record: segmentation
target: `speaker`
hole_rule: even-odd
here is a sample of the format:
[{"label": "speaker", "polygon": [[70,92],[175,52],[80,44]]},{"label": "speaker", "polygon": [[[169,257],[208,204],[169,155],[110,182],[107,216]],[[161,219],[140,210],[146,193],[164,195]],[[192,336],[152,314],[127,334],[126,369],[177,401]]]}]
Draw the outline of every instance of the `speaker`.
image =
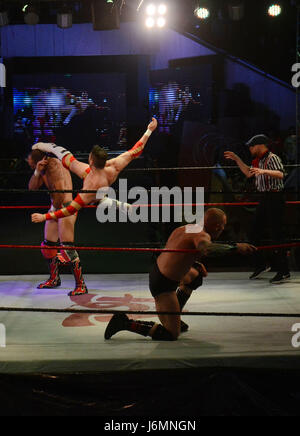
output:
[{"label": "speaker", "polygon": [[93,28],[97,31],[119,29],[120,27],[120,12],[117,6],[116,1],[112,2],[107,2],[107,0],[93,0],[91,5],[92,11]]}]

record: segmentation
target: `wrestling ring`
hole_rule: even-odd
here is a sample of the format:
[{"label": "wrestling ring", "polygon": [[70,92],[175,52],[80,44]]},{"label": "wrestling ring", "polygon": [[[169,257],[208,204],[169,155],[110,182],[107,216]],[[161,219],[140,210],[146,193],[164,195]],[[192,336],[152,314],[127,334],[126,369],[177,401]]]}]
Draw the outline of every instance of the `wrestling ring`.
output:
[{"label": "wrestling ring", "polygon": [[[136,273],[84,273],[89,293],[78,297],[68,297],[68,291],[73,285],[73,278],[62,271],[62,286],[56,289],[37,289],[37,284],[45,278],[44,274],[23,274],[18,266],[19,258],[25,257],[28,264],[41,262],[40,247],[37,237],[32,238],[32,232],[26,233],[32,211],[48,210],[48,205],[16,205],[15,196],[24,193],[34,195],[38,193],[20,189],[2,190],[10,194],[11,204],[0,204],[0,210],[5,220],[12,218],[17,233],[10,239],[12,232],[3,230],[0,247],[1,256],[10,258],[11,268],[0,275],[0,322],[2,337],[0,352],[0,374],[10,377],[18,374],[63,377],[79,374],[87,380],[94,375],[118,377],[122,374],[130,378],[134,372],[145,378],[152,374],[196,372],[226,369],[248,371],[299,371],[300,347],[295,347],[295,324],[300,323],[300,271],[292,271],[292,280],[279,286],[270,286],[271,271],[256,281],[248,281],[249,270],[217,271],[210,272],[202,288],[194,292],[182,315],[190,329],[175,342],[158,342],[123,331],[110,341],[105,341],[104,336],[105,329],[113,314],[121,312],[136,320],[158,321],[154,300],[149,291],[147,271]],[[83,257],[82,264],[95,255],[100,264],[103,256],[109,256],[109,262],[114,262],[114,256],[128,256],[134,264],[147,257],[143,264],[148,264],[152,257],[166,250],[162,245],[153,249],[153,241],[143,244],[135,242],[126,247],[101,246],[93,244],[77,244],[76,248]],[[245,201],[227,202],[205,202],[205,207],[220,207],[226,210],[241,207],[256,207],[258,201]],[[271,241],[258,250],[285,248],[291,251],[300,247],[298,239],[293,239],[279,245]],[[90,206],[84,213],[90,221],[95,206]],[[300,201],[287,201],[288,206],[296,209]],[[37,192],[43,196],[49,191]],[[151,207],[164,207],[160,204]],[[17,229],[17,223],[23,223]]]}]

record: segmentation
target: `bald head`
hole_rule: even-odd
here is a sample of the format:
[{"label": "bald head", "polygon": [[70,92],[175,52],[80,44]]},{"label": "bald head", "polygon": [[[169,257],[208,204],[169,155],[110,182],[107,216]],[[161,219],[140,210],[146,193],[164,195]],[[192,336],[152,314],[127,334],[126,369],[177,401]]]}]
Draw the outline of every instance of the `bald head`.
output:
[{"label": "bald head", "polygon": [[220,209],[216,208],[211,208],[207,210],[205,214],[205,221],[212,223],[221,223],[226,219],[226,215],[224,211]]},{"label": "bald head", "polygon": [[213,239],[217,239],[221,234],[224,230],[225,227],[227,223],[227,217],[225,213],[225,212],[220,209],[215,208],[211,208],[206,211],[204,219],[204,226],[205,230]]}]

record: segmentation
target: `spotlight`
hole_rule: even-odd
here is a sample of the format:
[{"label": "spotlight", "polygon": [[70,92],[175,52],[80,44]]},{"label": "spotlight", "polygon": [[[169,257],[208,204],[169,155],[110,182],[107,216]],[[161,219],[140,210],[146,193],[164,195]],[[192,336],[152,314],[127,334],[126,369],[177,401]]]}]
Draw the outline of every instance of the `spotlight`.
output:
[{"label": "spotlight", "polygon": [[155,26],[155,22],[154,18],[150,17],[149,16],[146,20],[146,24],[145,22],[147,28],[149,28],[149,29],[154,27]]},{"label": "spotlight", "polygon": [[282,8],[281,8],[280,4],[271,4],[273,5],[269,6],[268,13],[271,17],[275,17],[279,16],[282,12]]},{"label": "spotlight", "polygon": [[210,16],[210,10],[205,7],[197,7],[194,12],[196,17],[203,20],[208,19]]},{"label": "spotlight", "polygon": [[34,25],[38,24],[40,20],[39,15],[36,8],[34,6],[26,5],[25,5],[23,9],[24,13],[24,20],[26,24],[30,25]]},{"label": "spotlight", "polygon": [[157,10],[156,5],[152,4],[149,4],[146,9],[146,11],[147,15],[151,16],[155,15]]},{"label": "spotlight", "polygon": [[153,0],[152,2],[148,3],[144,6],[144,12],[147,16],[145,22],[146,27],[150,29],[154,28],[154,27],[158,28],[162,28],[166,26],[167,22],[167,15],[168,9],[167,4],[157,0]]},{"label": "spotlight", "polygon": [[167,12],[167,8],[166,4],[160,4],[158,7],[158,14],[161,15],[165,15]]},{"label": "spotlight", "polygon": [[57,15],[57,23],[58,27],[64,29],[71,28],[73,24],[73,15],[71,10],[64,5],[58,12]]},{"label": "spotlight", "polygon": [[166,19],[163,17],[159,17],[157,20],[157,27],[161,28],[165,27],[166,23]]}]

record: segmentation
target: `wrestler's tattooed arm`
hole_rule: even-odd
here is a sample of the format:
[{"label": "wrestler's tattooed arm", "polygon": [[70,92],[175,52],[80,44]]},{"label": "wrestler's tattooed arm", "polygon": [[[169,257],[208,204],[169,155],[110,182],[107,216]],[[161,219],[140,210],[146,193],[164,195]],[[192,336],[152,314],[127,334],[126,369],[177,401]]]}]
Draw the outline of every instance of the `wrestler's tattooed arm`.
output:
[{"label": "wrestler's tattooed arm", "polygon": [[212,243],[206,246],[206,257],[221,257],[226,255],[229,254],[237,253],[237,244],[233,245],[217,243]]},{"label": "wrestler's tattooed arm", "polygon": [[206,246],[206,257],[220,257],[224,256],[228,254],[233,254],[238,253],[244,255],[253,254],[257,249],[256,247],[250,244],[244,243],[243,243],[231,244],[233,245],[227,244],[211,243]]}]

